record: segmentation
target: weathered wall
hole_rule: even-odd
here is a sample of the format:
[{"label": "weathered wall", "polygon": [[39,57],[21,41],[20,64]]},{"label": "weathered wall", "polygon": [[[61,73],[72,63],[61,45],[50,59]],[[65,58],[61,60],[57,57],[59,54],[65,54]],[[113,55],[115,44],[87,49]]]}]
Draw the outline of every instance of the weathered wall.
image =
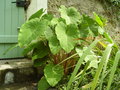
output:
[{"label": "weathered wall", "polygon": [[119,21],[116,20],[112,12],[110,11],[112,10],[107,10],[105,6],[100,2],[102,0],[48,0],[48,12],[51,13],[52,13],[57,15],[58,13],[58,9],[60,5],[64,5],[68,7],[71,6],[73,6],[78,9],[79,12],[83,14],[83,13],[88,15],[93,16],[93,12],[95,12],[102,16],[106,17],[108,21],[107,29],[108,29],[110,34],[113,38],[114,39],[120,44],[120,25]]},{"label": "weathered wall", "polygon": [[26,15],[27,19],[34,13],[38,10],[42,8],[47,9],[47,0],[30,0],[31,3],[30,4],[27,10],[26,11]]}]

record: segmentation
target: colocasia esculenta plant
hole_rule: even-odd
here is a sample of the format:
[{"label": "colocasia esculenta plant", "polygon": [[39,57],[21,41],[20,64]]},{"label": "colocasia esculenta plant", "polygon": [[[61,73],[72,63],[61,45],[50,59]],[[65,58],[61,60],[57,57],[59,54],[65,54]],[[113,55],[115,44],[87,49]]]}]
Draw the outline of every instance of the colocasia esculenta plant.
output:
[{"label": "colocasia esculenta plant", "polygon": [[[34,66],[44,66],[44,75],[41,79],[38,84],[38,89],[41,90],[45,90],[51,86],[53,87],[57,85],[64,75],[65,76],[71,74],[78,61],[82,56],[85,51],[86,51],[88,47],[96,38],[99,39],[106,38],[106,41],[111,43],[113,42],[109,35],[105,32],[103,27],[105,26],[105,20],[97,15],[98,14],[94,13],[94,19],[89,16],[85,15],[82,15],[73,7],[66,8],[65,6],[61,6],[59,9],[60,14],[58,18],[53,15],[48,13],[46,14],[43,9],[41,9],[31,16],[28,21],[25,22],[20,29],[20,31],[18,39],[18,43],[20,47],[24,48],[24,55],[26,55],[30,54],[31,57],[34,63]],[[83,67],[89,60],[88,68],[92,68],[97,69],[100,61],[99,57],[97,57],[101,55],[101,53],[97,51],[106,48],[107,43],[101,42],[103,41],[98,41],[97,44],[99,44],[95,47],[98,49],[93,48],[96,50],[90,50],[89,54],[88,52],[85,59],[84,57]],[[70,81],[69,86],[71,82],[72,81]]]}]

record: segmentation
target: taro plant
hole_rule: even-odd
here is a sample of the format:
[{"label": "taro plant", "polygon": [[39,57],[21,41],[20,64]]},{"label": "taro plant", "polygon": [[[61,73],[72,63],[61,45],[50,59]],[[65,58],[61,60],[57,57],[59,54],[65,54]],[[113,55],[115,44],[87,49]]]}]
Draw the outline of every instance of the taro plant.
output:
[{"label": "taro plant", "polygon": [[[78,87],[82,80],[87,70],[91,69],[96,70],[98,69],[97,73],[95,74],[95,78],[92,85],[93,90],[96,86],[96,84],[95,80],[98,80],[99,74],[101,71],[101,66],[103,66],[103,60],[107,59],[107,54],[103,55],[103,57],[101,60],[102,52],[105,48],[106,48],[108,43],[112,43],[113,47],[118,48],[116,44],[113,44],[114,43],[110,36],[104,31],[105,21],[104,19],[100,17],[95,13],[94,14],[95,18],[94,19],[89,16],[85,15],[82,15],[73,7],[66,8],[65,6],[61,6],[59,10],[61,16],[57,17],[56,17],[50,14],[45,14],[43,9],[41,9],[31,16],[28,21],[25,22],[20,29],[18,40],[18,45],[23,48],[24,48],[24,55],[29,55],[32,59],[34,63],[34,66],[43,66],[44,68],[44,75],[38,83],[38,90],[44,90],[48,89],[51,85],[51,87],[55,87],[61,80],[63,76],[70,75],[72,72],[72,75],[68,83],[67,90],[70,90],[71,85],[76,79],[80,77]],[[116,67],[116,63],[119,61],[115,59],[115,65],[112,67],[114,68]],[[112,80],[110,80],[109,86],[106,88],[109,88]],[[111,75],[113,77],[114,72],[112,72]],[[103,73],[104,76],[105,70]],[[106,60],[107,64],[108,60]],[[106,66],[105,69],[103,69],[106,70]]]},{"label": "taro plant", "polygon": [[[96,71],[95,72],[95,73],[92,80],[90,82],[83,86],[79,87],[79,85],[80,85],[83,78],[84,77],[86,76],[86,72],[89,68],[90,62],[89,60],[84,67],[83,71],[79,73],[79,69],[80,69],[83,61],[83,59],[84,61],[87,56],[88,55],[90,54],[87,54],[91,52],[90,51],[95,45],[97,41],[95,41],[87,48],[89,49],[86,49],[85,53],[84,51],[81,57],[77,63],[75,68],[73,72],[67,85],[66,90],[72,90],[72,89],[74,90],[80,89],[81,90],[83,89],[88,90],[113,90],[109,87],[111,87],[112,81],[114,79],[114,75],[118,65],[118,63],[120,59],[120,51],[118,51],[113,59],[115,59],[113,65],[110,69],[107,70],[107,66],[108,62],[111,57],[110,54],[111,56],[112,51],[113,47],[112,49],[113,44],[109,44],[106,48],[104,52],[102,57],[101,58],[100,63]],[[77,88],[74,89],[73,88],[71,89],[71,87],[72,83],[76,81],[76,77],[78,79],[77,84],[75,87]],[[110,73],[109,79],[108,79],[107,83],[104,83],[105,84],[107,84],[105,88],[105,85],[103,86],[103,83],[106,77],[107,77],[108,73]],[[119,89],[119,87],[118,85],[116,89]],[[91,70],[90,73],[92,72]],[[92,78],[91,76],[90,78]]]}]

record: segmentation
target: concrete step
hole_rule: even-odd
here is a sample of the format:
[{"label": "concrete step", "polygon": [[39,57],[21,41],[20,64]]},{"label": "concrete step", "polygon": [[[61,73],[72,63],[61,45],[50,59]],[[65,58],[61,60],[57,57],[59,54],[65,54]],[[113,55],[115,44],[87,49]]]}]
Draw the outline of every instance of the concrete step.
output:
[{"label": "concrete step", "polygon": [[37,83],[31,82],[27,82],[25,83],[18,83],[14,84],[4,85],[0,86],[0,90],[37,90]]},{"label": "concrete step", "polygon": [[4,60],[0,61],[0,86],[3,85],[8,85],[12,83],[12,84],[17,83],[29,82],[34,81],[38,79],[38,74],[40,77],[40,74],[37,69],[33,67],[33,63],[32,60],[24,59],[21,59],[17,60]]}]

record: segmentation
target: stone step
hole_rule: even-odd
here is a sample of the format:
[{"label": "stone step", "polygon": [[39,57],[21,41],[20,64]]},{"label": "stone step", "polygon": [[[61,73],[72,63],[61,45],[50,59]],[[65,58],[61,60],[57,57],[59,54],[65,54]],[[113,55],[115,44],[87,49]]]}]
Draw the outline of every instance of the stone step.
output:
[{"label": "stone step", "polygon": [[31,82],[27,82],[25,83],[18,83],[14,84],[4,85],[0,86],[0,90],[37,90],[37,83]]},{"label": "stone step", "polygon": [[12,83],[15,84],[13,83],[18,83],[29,82],[34,81],[38,79],[38,74],[40,77],[39,73],[40,74],[37,69],[33,67],[33,63],[32,60],[25,59],[22,59],[18,60],[4,60],[0,61],[0,86],[3,85],[8,85]]}]

